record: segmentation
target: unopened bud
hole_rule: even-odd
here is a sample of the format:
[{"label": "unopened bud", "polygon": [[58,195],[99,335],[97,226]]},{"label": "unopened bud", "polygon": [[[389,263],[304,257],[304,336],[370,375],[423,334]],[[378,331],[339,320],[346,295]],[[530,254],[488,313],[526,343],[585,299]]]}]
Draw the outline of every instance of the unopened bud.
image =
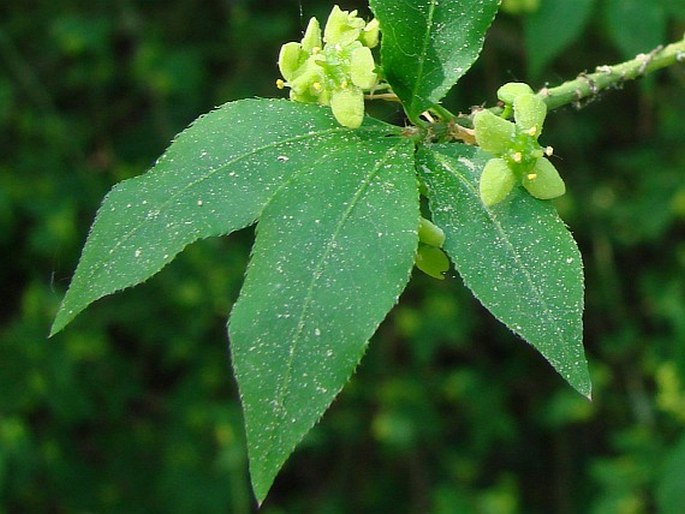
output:
[{"label": "unopened bud", "polygon": [[441,280],[445,279],[444,273],[448,271],[450,265],[449,260],[444,252],[439,248],[432,246],[421,244],[419,244],[415,261],[416,267],[431,277]]},{"label": "unopened bud", "polygon": [[445,240],[445,235],[443,230],[426,218],[421,217],[418,231],[419,239],[421,242],[434,247],[442,247]]}]

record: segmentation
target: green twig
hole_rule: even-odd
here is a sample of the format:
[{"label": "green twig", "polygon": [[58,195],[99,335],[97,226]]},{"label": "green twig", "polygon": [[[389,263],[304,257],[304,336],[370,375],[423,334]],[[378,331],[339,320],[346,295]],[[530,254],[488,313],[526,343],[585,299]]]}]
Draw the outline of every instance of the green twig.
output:
[{"label": "green twig", "polygon": [[544,98],[549,110],[569,104],[578,104],[583,100],[594,96],[605,89],[619,86],[626,81],[640,78],[656,70],[670,66],[677,63],[685,63],[685,39],[664,47],[659,47],[646,54],[639,54],[634,59],[612,66],[606,65],[597,67],[595,72],[590,74],[581,74],[575,79],[553,88],[543,88],[538,94]]},{"label": "green twig", "polygon": [[[580,105],[581,101],[591,98],[607,88],[615,88],[630,80],[635,80],[652,72],[679,63],[685,63],[685,37],[680,41],[664,47],[659,47],[646,54],[640,54],[633,59],[616,65],[606,65],[597,67],[595,72],[590,74],[582,73],[575,79],[552,88],[544,88],[537,93],[545,100],[549,111],[569,104]],[[472,118],[474,113],[454,115],[440,106],[432,108],[439,113],[441,120],[431,125],[430,135],[442,138],[461,140],[469,144],[473,144]],[[501,104],[488,109],[498,115],[502,115],[503,109]]]}]

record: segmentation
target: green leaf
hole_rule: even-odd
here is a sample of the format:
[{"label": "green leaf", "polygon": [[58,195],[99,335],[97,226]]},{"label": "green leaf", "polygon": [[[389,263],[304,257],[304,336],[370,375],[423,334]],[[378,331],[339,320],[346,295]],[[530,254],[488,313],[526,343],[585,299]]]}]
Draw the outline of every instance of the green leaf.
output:
[{"label": "green leaf", "polygon": [[640,53],[645,53],[666,42],[667,24],[667,18],[665,10],[660,0],[608,0],[606,4],[605,20],[609,35],[626,59],[631,58]]},{"label": "green leaf", "polygon": [[587,397],[591,396],[591,386],[582,344],[583,278],[581,256],[573,239],[551,203],[533,198],[517,186],[504,201],[487,209],[480,200],[478,188],[480,174],[490,155],[466,145],[435,145],[418,153],[419,169],[428,189],[433,221],[444,230],[446,238],[443,248],[453,261],[466,284],[486,308],[513,331],[533,345],[574,388]]},{"label": "green leaf", "polygon": [[[72,282],[54,321],[51,334],[55,334],[91,303],[104,296],[146,280],[168,263],[187,245],[201,238],[226,234],[252,224],[275,191],[294,172],[308,166],[331,140],[349,131],[333,120],[329,109],[281,100],[249,99],[226,104],[197,120],[177,138],[149,172],[116,185],[105,198],[93,224]],[[387,132],[389,126],[369,121],[366,130]]]},{"label": "green leaf", "polygon": [[578,38],[590,19],[594,4],[594,0],[544,0],[538,10],[526,18],[524,27],[526,54],[528,58],[529,71],[532,77],[538,77],[546,65],[559,55]]},{"label": "green leaf", "polygon": [[234,370],[238,382],[244,410],[252,483],[258,502],[264,499],[277,473],[296,445],[319,419],[346,382],[364,353],[367,343],[406,285],[412,268],[418,241],[419,214],[417,185],[413,167],[413,148],[410,141],[397,138],[363,138],[350,135],[330,143],[317,161],[287,182],[267,206],[257,227],[257,236],[245,282],[230,319],[229,330]]},{"label": "green leaf", "polygon": [[450,89],[477,59],[483,44],[485,33],[492,22],[499,5],[499,0],[427,0],[417,1],[371,0],[369,5],[380,22],[382,34],[381,47],[382,65],[387,79],[402,102],[409,118],[415,122],[421,113],[441,100]]}]

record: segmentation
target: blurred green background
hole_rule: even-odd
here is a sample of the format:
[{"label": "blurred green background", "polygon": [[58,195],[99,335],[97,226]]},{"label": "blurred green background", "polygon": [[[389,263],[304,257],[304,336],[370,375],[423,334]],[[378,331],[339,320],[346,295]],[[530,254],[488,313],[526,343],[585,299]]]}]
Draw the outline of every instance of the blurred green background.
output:
[{"label": "blurred green background", "polygon": [[[98,302],[52,340],[45,339],[101,198],[114,183],[147,170],[175,135],[197,116],[224,102],[248,96],[277,96],[275,61],[280,43],[299,38],[309,16],[325,17],[332,4],[311,0],[25,0],[0,4],[0,281],[0,514],[43,513],[247,513],[256,511],[249,485],[240,407],[230,368],[225,319],[238,294],[253,230],[193,244],[174,263],[145,284]],[[549,116],[541,142],[553,145],[570,192],[557,205],[584,253],[587,281],[586,344],[595,390],[592,404],[575,393],[542,358],[493,319],[454,276],[440,283],[416,272],[400,303],[381,327],[352,381],[286,465],[263,508],[263,513],[363,513],[592,514],[685,513],[685,65],[606,93],[591,104],[558,110]],[[508,0],[487,38],[482,58],[445,102],[454,111],[495,100],[496,87],[509,80],[526,80],[536,87],[550,85],[682,37],[685,27],[685,0]],[[398,123],[405,122],[395,107],[371,106],[370,110]],[[369,12],[360,1],[341,5]]]}]

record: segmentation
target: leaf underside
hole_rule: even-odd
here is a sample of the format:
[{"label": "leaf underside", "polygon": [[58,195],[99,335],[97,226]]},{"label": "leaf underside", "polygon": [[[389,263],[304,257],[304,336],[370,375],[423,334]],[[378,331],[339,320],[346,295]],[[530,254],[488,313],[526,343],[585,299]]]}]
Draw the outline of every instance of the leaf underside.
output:
[{"label": "leaf underside", "polygon": [[[329,109],[282,100],[249,99],[229,103],[201,117],[179,135],[149,172],[116,185],[105,198],[93,224],[73,279],[51,329],[51,335],[58,332],[93,301],[122,289],[142,282],[160,270],[190,243],[202,238],[226,234],[252,224],[275,191],[289,177],[304,166],[331,141],[349,131],[333,120]],[[397,130],[369,119],[359,131],[381,134]]]},{"label": "leaf underside", "polygon": [[488,208],[481,203],[478,186],[480,174],[490,155],[477,149],[458,144],[432,146],[420,151],[417,157],[418,169],[428,189],[433,221],[444,230],[446,237],[444,248],[468,287],[487,309],[513,331],[533,345],[574,388],[587,397],[591,396],[591,386],[582,344],[583,277],[581,256],[573,239],[550,202],[535,199],[518,187],[502,202]]},{"label": "leaf underside", "polygon": [[397,95],[402,100],[409,119],[416,121],[419,115],[432,105],[437,104],[476,60],[482,47],[485,34],[493,20],[499,5],[499,0],[433,0],[418,2],[390,0],[370,0],[370,6],[379,21],[383,35],[381,51],[383,67],[388,81]]},{"label": "leaf underside", "polygon": [[277,473],[296,445],[318,420],[347,381],[365,351],[367,342],[398,298],[409,278],[417,245],[419,212],[416,179],[412,163],[413,143],[401,138],[362,138],[350,135],[330,144],[311,167],[304,169],[284,184],[265,209],[257,227],[256,241],[244,285],[230,318],[229,335],[233,362],[244,409],[252,482],[258,502],[264,499]]}]

